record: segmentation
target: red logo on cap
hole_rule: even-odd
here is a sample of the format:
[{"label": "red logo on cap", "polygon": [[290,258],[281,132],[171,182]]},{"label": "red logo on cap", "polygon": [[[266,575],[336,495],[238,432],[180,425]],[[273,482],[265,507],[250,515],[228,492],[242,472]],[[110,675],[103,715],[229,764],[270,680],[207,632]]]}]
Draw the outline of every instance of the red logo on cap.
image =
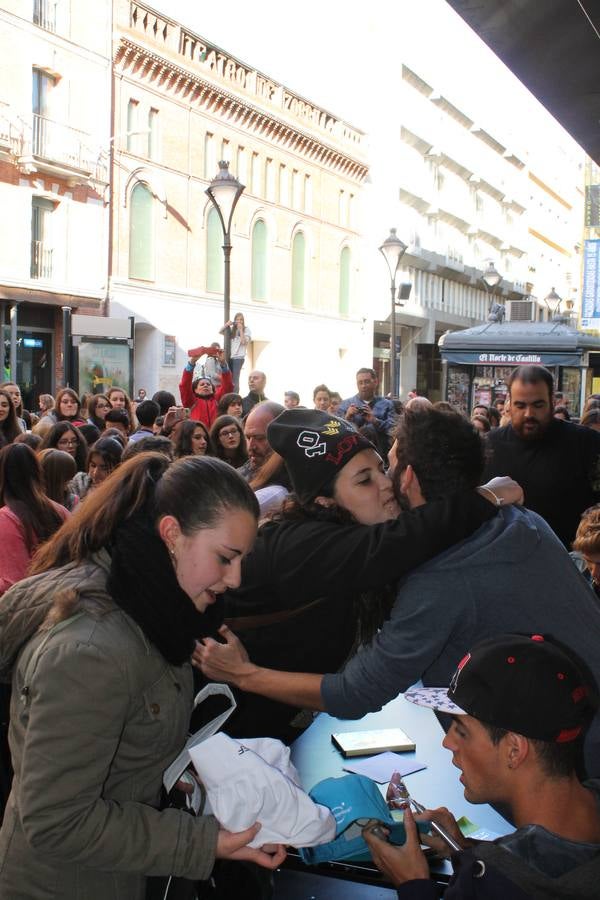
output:
[{"label": "red logo on cap", "polygon": [[558,743],[564,743],[569,742],[573,740],[578,737],[581,732],[582,728],[580,727],[576,727],[571,729],[565,729],[561,730],[555,740]]},{"label": "red logo on cap", "polygon": [[582,685],[574,689],[571,695],[574,703],[577,703],[586,697],[588,693],[588,689]]},{"label": "red logo on cap", "polygon": [[539,642],[544,642],[544,638],[542,635],[536,634],[531,636],[531,640]]}]

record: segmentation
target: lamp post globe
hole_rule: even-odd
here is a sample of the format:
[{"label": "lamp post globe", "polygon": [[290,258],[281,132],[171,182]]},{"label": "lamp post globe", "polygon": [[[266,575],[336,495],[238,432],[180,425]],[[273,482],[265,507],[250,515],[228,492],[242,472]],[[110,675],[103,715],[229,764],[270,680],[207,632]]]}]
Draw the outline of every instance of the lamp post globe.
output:
[{"label": "lamp post globe", "polygon": [[481,277],[486,287],[490,292],[502,282],[502,276],[495,268],[493,261],[490,260]]},{"label": "lamp post globe", "polygon": [[553,318],[557,317],[560,313],[560,305],[563,299],[556,291],[554,287],[552,287],[550,292],[546,296],[544,300]]}]

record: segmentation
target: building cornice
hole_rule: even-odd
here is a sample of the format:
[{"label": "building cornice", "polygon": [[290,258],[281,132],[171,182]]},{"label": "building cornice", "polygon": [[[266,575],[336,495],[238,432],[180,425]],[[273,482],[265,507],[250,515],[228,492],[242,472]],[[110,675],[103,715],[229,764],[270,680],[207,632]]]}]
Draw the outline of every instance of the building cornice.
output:
[{"label": "building cornice", "polygon": [[365,180],[368,174],[367,164],[277,116],[260,108],[244,97],[239,96],[197,74],[190,71],[169,59],[126,37],[121,37],[115,56],[115,69],[124,74],[170,93],[175,101],[184,101],[191,107],[203,110],[222,119],[223,123],[242,128],[322,166],[326,166],[347,177],[360,182]]}]

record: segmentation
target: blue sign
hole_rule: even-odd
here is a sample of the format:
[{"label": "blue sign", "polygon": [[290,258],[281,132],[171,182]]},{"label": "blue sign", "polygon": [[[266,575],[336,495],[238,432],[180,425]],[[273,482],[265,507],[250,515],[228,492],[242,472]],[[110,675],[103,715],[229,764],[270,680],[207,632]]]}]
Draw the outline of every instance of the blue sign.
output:
[{"label": "blue sign", "polygon": [[587,328],[600,328],[600,240],[586,240],[584,244],[582,312],[581,326]]},{"label": "blue sign", "polygon": [[23,347],[26,348],[40,349],[43,348],[43,339],[27,338],[23,338]]}]

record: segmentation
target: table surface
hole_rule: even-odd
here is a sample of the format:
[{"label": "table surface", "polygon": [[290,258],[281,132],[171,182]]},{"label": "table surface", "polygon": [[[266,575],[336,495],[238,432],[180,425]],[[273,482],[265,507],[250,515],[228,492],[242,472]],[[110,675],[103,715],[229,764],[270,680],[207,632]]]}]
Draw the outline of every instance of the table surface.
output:
[{"label": "table surface", "polygon": [[304,789],[308,791],[323,778],[344,776],[343,765],[362,758],[345,759],[331,742],[331,733],[363,731],[379,728],[401,727],[416,744],[416,751],[402,754],[402,758],[408,760],[416,758],[428,768],[405,777],[408,790],[415,799],[428,808],[445,806],[458,818],[465,816],[480,829],[493,832],[495,837],[515,830],[503,817],[487,804],[474,805],[465,800],[458,770],[451,765],[452,754],[442,747],[443,730],[433,711],[407,701],[400,695],[378,712],[368,714],[360,720],[341,720],[321,712],[306,731],[294,741],[291,750],[291,758],[299,773]]}]

